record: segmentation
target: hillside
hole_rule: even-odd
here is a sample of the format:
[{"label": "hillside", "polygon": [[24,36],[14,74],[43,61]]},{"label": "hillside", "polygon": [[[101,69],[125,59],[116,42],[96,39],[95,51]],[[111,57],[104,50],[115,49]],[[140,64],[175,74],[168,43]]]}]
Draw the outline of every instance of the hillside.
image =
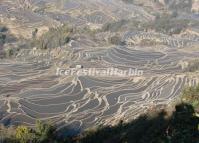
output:
[{"label": "hillside", "polygon": [[[147,113],[152,109],[163,109],[169,106],[179,98],[185,87],[193,86],[197,86],[199,82],[199,15],[198,11],[199,1],[194,0],[80,0],[0,0],[0,124],[7,127],[15,127],[23,125],[28,128],[34,129],[37,121],[45,122],[49,121],[55,127],[57,132],[63,132],[70,129],[70,135],[77,135],[83,133],[89,129],[101,126],[108,126],[108,128],[117,125],[122,121],[126,123],[136,120],[142,115]],[[174,119],[169,118],[168,120],[164,120],[167,126]],[[131,141],[115,138],[119,141]],[[122,136],[123,132],[117,132]],[[170,116],[175,116],[175,112]],[[162,133],[161,137],[166,137]],[[113,138],[108,136],[108,140]],[[198,103],[194,103],[193,107]],[[141,124],[145,124],[144,120]]]}]

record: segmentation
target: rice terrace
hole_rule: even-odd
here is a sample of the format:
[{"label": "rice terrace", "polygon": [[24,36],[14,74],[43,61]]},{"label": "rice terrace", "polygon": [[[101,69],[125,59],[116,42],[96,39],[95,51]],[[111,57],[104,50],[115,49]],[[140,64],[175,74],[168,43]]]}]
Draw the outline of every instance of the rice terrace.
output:
[{"label": "rice terrace", "polygon": [[[136,119],[140,116],[147,113],[155,108],[162,109],[166,106],[168,106],[180,97],[185,87],[197,86],[199,82],[199,0],[0,0],[0,123],[6,126],[17,126],[22,125],[33,128],[37,120],[51,123],[56,126],[56,131],[72,130],[70,134],[78,134],[90,128],[109,125],[113,126],[121,121],[128,122]],[[81,75],[77,73],[81,71]]]}]

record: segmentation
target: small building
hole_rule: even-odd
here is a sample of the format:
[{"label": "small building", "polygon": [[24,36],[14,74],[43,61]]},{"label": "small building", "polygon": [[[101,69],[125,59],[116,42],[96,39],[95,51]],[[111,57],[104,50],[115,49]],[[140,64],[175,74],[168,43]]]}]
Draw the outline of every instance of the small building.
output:
[{"label": "small building", "polygon": [[76,65],[76,69],[82,69],[83,67],[83,65]]}]

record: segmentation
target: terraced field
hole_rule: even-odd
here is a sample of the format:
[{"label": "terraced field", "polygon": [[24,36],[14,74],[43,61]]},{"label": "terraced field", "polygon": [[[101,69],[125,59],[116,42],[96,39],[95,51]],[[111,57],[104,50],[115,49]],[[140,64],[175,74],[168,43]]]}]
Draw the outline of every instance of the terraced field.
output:
[{"label": "terraced field", "polygon": [[[13,125],[24,124],[30,126],[34,126],[36,120],[49,120],[58,126],[59,130],[70,128],[76,131],[80,131],[98,125],[113,124],[121,120],[128,121],[133,119],[155,107],[161,107],[168,104],[178,97],[185,86],[191,85],[195,85],[199,83],[199,75],[194,73],[191,74],[184,72],[188,62],[193,59],[197,59],[199,55],[199,50],[193,50],[194,45],[198,49],[199,39],[198,35],[178,36],[173,36],[156,32],[141,32],[128,30],[121,33],[123,41],[126,45],[118,45],[100,46],[99,43],[88,38],[79,37],[70,41],[67,45],[54,49],[50,52],[42,55],[37,49],[25,48],[20,51],[14,59],[2,59],[0,62],[0,122],[9,125]],[[66,20],[76,26],[90,25],[101,26],[106,23],[119,20],[124,18],[129,19],[137,19],[141,21],[148,21],[154,19],[154,15],[148,12],[143,8],[137,5],[129,5],[121,1],[117,3],[113,0],[88,0],[87,3],[81,0],[67,2],[58,9],[59,5],[56,1],[35,1],[32,5],[36,7],[29,10],[19,10],[12,1],[4,1],[4,5],[0,6],[0,16],[4,17],[12,4],[14,8],[10,9],[9,15],[16,18],[11,23],[9,19],[3,22],[9,21],[10,27],[12,28],[13,23],[22,23],[24,29],[28,25],[30,29],[47,25],[56,26]],[[80,65],[84,68],[117,68],[122,70],[135,69],[142,70],[144,75],[123,77],[117,76],[96,76],[56,75],[57,68],[66,69]],[[144,40],[154,44],[149,44],[143,45]],[[107,32],[101,32],[102,35],[112,35]],[[46,6],[48,4],[49,8],[42,9],[41,5]],[[36,51],[41,54],[35,54]]]},{"label": "terraced field", "polygon": [[179,63],[179,61],[197,57],[199,53],[182,53],[172,48],[167,48],[164,52],[150,51],[132,47],[114,47],[97,51],[89,50],[81,51],[76,55],[79,55],[73,63],[82,64],[83,66],[88,68],[101,67],[105,68],[112,67],[116,67],[121,69],[136,68],[144,70],[144,75],[132,77],[118,77],[72,76],[56,76],[56,70],[53,65],[44,66],[44,64],[37,62],[20,62],[21,58],[15,60],[18,62],[1,62],[0,81],[1,90],[0,94],[1,108],[1,122],[8,124],[24,124],[33,126],[36,120],[50,120],[57,124],[60,129],[67,127],[78,129],[84,129],[94,125],[107,124],[112,124],[122,119],[125,120],[130,120],[146,112],[151,108],[156,106],[168,104],[179,95],[185,85],[196,85],[198,82],[198,76],[194,76],[191,77],[182,72],[182,67]]}]

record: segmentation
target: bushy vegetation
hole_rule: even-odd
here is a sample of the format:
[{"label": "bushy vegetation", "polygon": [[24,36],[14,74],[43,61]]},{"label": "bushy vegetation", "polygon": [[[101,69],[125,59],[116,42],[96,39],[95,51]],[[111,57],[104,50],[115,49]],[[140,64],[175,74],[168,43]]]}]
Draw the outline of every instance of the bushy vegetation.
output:
[{"label": "bushy vegetation", "polygon": [[148,114],[143,115],[133,121],[128,123],[124,123],[123,121],[114,126],[100,126],[97,128],[88,130],[77,136],[63,138],[57,133],[55,128],[49,124],[46,124],[39,121],[36,124],[35,130],[25,126],[18,126],[16,129],[10,128],[1,127],[0,130],[1,141],[8,143],[147,143],[199,143],[199,119],[198,115],[199,89],[199,85],[195,87],[190,87],[185,89],[182,96],[182,102],[176,105],[174,110],[169,109],[163,110],[154,109],[153,111],[148,112]]},{"label": "bushy vegetation", "polygon": [[[191,12],[192,4],[192,0],[164,0],[165,6],[166,7],[170,8],[168,9],[172,11],[187,12]],[[121,0],[127,3],[132,4],[136,1],[133,0]],[[147,0],[154,3],[159,3],[160,0]],[[144,4],[144,1],[142,1],[142,4]]]},{"label": "bushy vegetation", "polygon": [[145,27],[145,29],[151,29],[156,31],[157,32],[158,32],[171,35],[174,34],[179,34],[188,27],[189,21],[185,19],[178,19],[177,20],[176,15],[175,13],[171,15],[165,14],[158,16],[156,16],[156,19],[150,23],[145,23],[144,22],[143,27]]},{"label": "bushy vegetation", "polygon": [[[50,28],[48,32],[44,33],[42,36],[37,39],[35,38],[33,38],[32,45],[33,46],[37,47],[41,49],[46,49],[60,47],[69,42],[70,40],[70,35],[73,31],[73,29],[66,25],[65,25],[58,27],[54,28]],[[33,37],[35,37],[37,31],[36,29],[33,33]]]},{"label": "bushy vegetation", "polygon": [[142,41],[141,39],[140,45],[143,46],[153,46],[157,44],[157,42],[149,39],[143,39]]},{"label": "bushy vegetation", "polygon": [[182,99],[182,101],[190,104],[193,106],[197,113],[199,113],[199,85],[198,85],[194,87],[186,87],[183,92]]},{"label": "bushy vegetation", "polygon": [[8,47],[10,48],[6,48],[4,49],[2,54],[4,55],[4,59],[6,56],[6,58],[10,58],[16,56],[20,49],[21,48],[16,48]]},{"label": "bushy vegetation", "polygon": [[0,125],[0,142],[3,143],[11,143],[9,142],[14,143],[15,141],[15,137],[16,131],[15,133],[16,130],[12,127],[8,127],[8,128],[2,125]]},{"label": "bushy vegetation", "polygon": [[0,26],[0,32],[7,32],[8,30],[8,28],[4,26]]},{"label": "bushy vegetation", "polygon": [[6,43],[15,42],[16,40],[16,38],[10,33],[9,32],[9,31],[7,27],[0,24],[0,46],[2,46]]},{"label": "bushy vegetation", "polygon": [[197,59],[198,60],[194,60],[189,63],[185,70],[186,71],[190,72],[194,72],[199,70],[199,60]]},{"label": "bushy vegetation", "polygon": [[102,31],[108,31],[115,32],[119,31],[122,27],[123,26],[128,23],[129,23],[128,20],[122,20],[118,21],[109,23],[107,23],[102,27]]},{"label": "bushy vegetation", "polygon": [[11,57],[14,55],[16,55],[16,54],[19,50],[19,48],[15,48],[9,47],[7,46],[5,49],[5,44],[9,44],[10,43],[16,42],[16,38],[10,33],[9,32],[8,28],[4,26],[0,25],[0,58]]},{"label": "bushy vegetation", "polygon": [[131,20],[121,20],[113,22],[107,23],[104,25],[103,26],[101,30],[103,32],[105,31],[116,32],[124,30],[128,30],[126,29],[130,30],[135,31],[140,31],[144,30],[144,27],[142,27],[143,23],[143,22],[135,20],[135,19]]},{"label": "bushy vegetation", "polygon": [[109,38],[109,43],[110,43],[114,45],[125,45],[125,41],[124,43],[121,39],[121,36],[119,35],[115,35]]},{"label": "bushy vegetation", "polygon": [[77,28],[69,26],[65,24],[64,25],[54,28],[50,28],[48,32],[44,33],[42,36],[38,37],[37,38],[37,34],[38,30],[36,29],[33,31],[32,36],[31,47],[36,47],[42,49],[50,49],[64,46],[66,44],[72,39],[75,39],[76,37],[76,35],[86,35],[92,37],[93,39],[96,31],[95,30],[91,30],[89,27]]},{"label": "bushy vegetation", "polygon": [[172,35],[175,34],[179,34],[189,26],[189,23],[191,23],[191,21],[184,19],[179,19],[178,17],[178,13],[179,12],[175,11],[170,14],[161,14],[157,15],[155,19],[149,22],[138,21],[133,19],[134,20],[122,20],[105,24],[102,28],[101,30],[102,32],[106,31],[115,32],[128,30],[137,31],[155,31],[161,33]]},{"label": "bushy vegetation", "polygon": [[93,143],[93,141],[96,143],[147,143],[197,143],[199,140],[198,128],[199,122],[199,118],[195,114],[194,110],[192,106],[188,104],[180,104],[175,107],[175,111],[172,115],[168,117],[166,112],[161,112],[152,118],[148,115],[142,116],[135,120],[130,123],[121,123],[114,127],[110,126],[101,128],[94,132],[90,132],[85,134],[82,139],[82,143]]},{"label": "bushy vegetation", "polygon": [[127,3],[133,3],[135,1],[133,0],[121,0]]},{"label": "bushy vegetation", "polygon": [[40,122],[42,121],[37,121],[35,129],[30,128],[26,126],[19,126],[16,128],[6,128],[2,126],[1,125],[0,132],[0,140],[1,138],[0,143],[1,141],[4,143],[4,142],[7,143],[54,143],[56,142],[55,133],[55,129],[52,125],[44,123]]},{"label": "bushy vegetation", "polygon": [[0,45],[4,45],[6,41],[6,35],[2,33],[0,33]]},{"label": "bushy vegetation", "polygon": [[166,0],[167,3],[169,3],[169,8],[172,10],[184,12],[191,12],[192,4],[192,0],[174,0],[172,1]]}]

